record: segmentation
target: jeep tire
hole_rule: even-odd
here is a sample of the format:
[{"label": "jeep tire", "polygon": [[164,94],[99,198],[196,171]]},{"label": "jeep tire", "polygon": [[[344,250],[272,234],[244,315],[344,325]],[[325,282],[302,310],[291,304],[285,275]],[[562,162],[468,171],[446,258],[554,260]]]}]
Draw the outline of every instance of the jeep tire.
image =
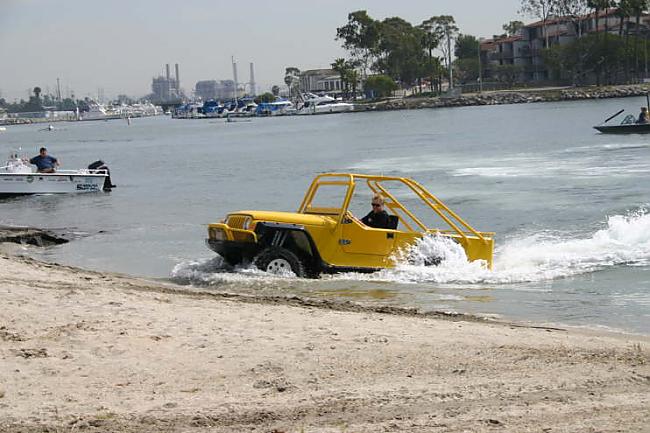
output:
[{"label": "jeep tire", "polygon": [[293,272],[297,277],[302,278],[308,277],[310,273],[308,271],[303,261],[293,252],[285,248],[272,246],[263,250],[255,257],[253,262],[256,267],[263,271],[276,274],[289,271]]}]

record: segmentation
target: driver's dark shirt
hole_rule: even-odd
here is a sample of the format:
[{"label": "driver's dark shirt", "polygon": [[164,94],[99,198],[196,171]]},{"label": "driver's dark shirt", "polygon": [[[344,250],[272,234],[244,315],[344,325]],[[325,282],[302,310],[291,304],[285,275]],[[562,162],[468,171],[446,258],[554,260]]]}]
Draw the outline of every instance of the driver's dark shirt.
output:
[{"label": "driver's dark shirt", "polygon": [[388,214],[385,210],[378,213],[372,211],[367,215],[360,220],[366,225],[373,228],[388,229],[390,224]]}]

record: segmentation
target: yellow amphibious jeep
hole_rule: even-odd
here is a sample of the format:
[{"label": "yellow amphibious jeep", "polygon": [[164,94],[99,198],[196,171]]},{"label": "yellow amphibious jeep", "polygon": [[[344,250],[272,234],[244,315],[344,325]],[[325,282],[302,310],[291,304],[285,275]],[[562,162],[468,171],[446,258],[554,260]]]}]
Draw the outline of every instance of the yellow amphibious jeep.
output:
[{"label": "yellow amphibious jeep", "polygon": [[[233,266],[248,262],[267,272],[279,273],[291,271],[299,277],[316,277],[321,273],[352,271],[370,272],[395,266],[396,255],[407,250],[425,235],[438,235],[450,238],[462,246],[470,261],[483,260],[486,266],[491,268],[493,255],[493,233],[478,232],[470,226],[416,181],[406,178],[338,173],[319,174],[313,181],[296,213],[267,211],[241,211],[230,213],[222,223],[209,224],[207,245]],[[369,228],[352,214],[353,205],[366,214],[373,194],[382,194],[392,229]],[[430,257],[426,264],[439,264],[440,258]],[[443,222],[445,229],[435,228],[429,225]],[[396,199],[398,194],[409,207]]]}]

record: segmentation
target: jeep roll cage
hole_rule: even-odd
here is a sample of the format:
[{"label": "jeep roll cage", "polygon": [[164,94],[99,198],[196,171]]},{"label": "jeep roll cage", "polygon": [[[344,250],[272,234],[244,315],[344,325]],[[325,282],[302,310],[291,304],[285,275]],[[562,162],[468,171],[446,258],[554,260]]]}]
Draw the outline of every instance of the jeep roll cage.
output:
[{"label": "jeep roll cage", "polygon": [[[358,181],[365,181],[369,189],[375,194],[381,194],[384,198],[385,207],[398,219],[409,232],[438,233],[456,234],[466,241],[468,235],[476,237],[487,243],[486,236],[491,237],[494,233],[481,232],[477,231],[450,209],[440,200],[421,185],[412,179],[392,176],[381,176],[346,173],[324,173],[317,176],[310,185],[299,208],[298,213],[308,214],[327,215],[336,218],[338,224],[344,223]],[[449,228],[445,230],[429,227],[411,211],[398,200],[389,190],[386,182],[396,182],[406,187],[418,197],[423,204],[434,212]],[[332,207],[316,207],[312,205],[318,191],[322,186],[338,186],[347,188],[344,199],[340,208]]]}]

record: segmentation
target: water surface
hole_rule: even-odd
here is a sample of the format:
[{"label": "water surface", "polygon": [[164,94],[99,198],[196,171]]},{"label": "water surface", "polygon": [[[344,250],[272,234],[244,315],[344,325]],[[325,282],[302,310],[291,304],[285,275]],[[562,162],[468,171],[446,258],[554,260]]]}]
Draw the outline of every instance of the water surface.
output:
[{"label": "water surface", "polygon": [[[187,281],[220,290],[310,294],[435,309],[495,315],[538,322],[608,327],[650,333],[650,217],[645,210],[650,198],[650,143],[646,135],[610,136],[599,134],[590,127],[622,108],[632,111],[645,102],[640,98],[612,100],[261,119],[237,123],[201,120],[175,120],[164,117],[118,121],[56,124],[55,132],[41,132],[39,126],[13,126],[0,135],[0,156],[19,146],[30,156],[43,144],[69,168],[81,167],[99,158],[108,162],[118,186],[113,192],[78,196],[33,196],[0,201],[0,223],[72,229],[81,236],[73,243],[33,253],[44,259],[96,269]],[[204,245],[205,224],[220,219],[229,211],[245,208],[295,210],[315,172],[350,171],[413,177],[428,188],[479,230],[498,232],[494,272],[456,260],[438,268],[405,266],[369,275],[345,274],[313,281],[273,277],[252,269],[227,270]]]}]

